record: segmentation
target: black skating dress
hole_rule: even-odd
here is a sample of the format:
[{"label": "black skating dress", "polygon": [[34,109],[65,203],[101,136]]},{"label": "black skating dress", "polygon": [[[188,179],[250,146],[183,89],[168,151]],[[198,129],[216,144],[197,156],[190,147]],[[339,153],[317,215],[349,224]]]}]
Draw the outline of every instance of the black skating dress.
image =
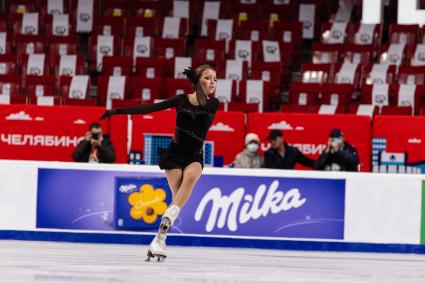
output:
[{"label": "black skating dress", "polygon": [[174,137],[172,141],[168,147],[159,151],[160,158],[159,165],[161,169],[183,169],[190,164],[194,162],[199,162],[203,166],[203,145],[209,128],[215,116],[219,103],[218,99],[214,98],[208,99],[206,106],[196,106],[191,103],[186,94],[180,94],[159,103],[142,105],[117,109],[118,113],[127,114],[146,114],[171,108],[176,108],[176,125]]}]

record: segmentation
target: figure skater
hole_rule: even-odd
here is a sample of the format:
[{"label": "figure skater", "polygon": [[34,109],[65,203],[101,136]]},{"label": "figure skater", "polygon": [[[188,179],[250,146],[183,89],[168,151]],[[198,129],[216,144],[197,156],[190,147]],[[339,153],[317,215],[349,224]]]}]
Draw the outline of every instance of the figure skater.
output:
[{"label": "figure skater", "polygon": [[158,261],[166,259],[166,241],[167,233],[192,193],[193,188],[200,177],[203,167],[203,144],[210,126],[215,116],[219,103],[216,98],[208,98],[214,93],[216,86],[216,72],[214,67],[210,65],[200,65],[195,71],[190,68],[184,70],[184,74],[193,84],[194,92],[189,94],[180,94],[159,103],[142,105],[108,110],[102,115],[101,119],[118,114],[145,114],[176,107],[176,125],[174,138],[167,148],[160,153],[159,167],[165,171],[168,183],[172,192],[172,202],[162,217],[160,226],[158,232],[150,244],[147,255],[147,261],[156,257]]}]

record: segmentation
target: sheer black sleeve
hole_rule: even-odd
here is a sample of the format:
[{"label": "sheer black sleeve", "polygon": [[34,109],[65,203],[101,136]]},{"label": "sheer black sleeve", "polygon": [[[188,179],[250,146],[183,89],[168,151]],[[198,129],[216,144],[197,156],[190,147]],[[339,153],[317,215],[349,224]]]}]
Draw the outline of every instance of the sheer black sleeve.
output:
[{"label": "sheer black sleeve", "polygon": [[176,107],[179,105],[184,94],[180,94],[158,103],[150,104],[144,104],[133,106],[114,109],[117,110],[118,114],[146,114],[163,110],[171,108]]}]

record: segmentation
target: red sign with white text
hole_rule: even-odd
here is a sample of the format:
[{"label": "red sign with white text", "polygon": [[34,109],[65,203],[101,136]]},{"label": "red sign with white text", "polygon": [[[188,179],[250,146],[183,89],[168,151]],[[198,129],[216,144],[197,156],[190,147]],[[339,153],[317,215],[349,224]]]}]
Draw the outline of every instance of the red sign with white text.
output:
[{"label": "red sign with white text", "polygon": [[[214,155],[219,156],[223,156],[225,164],[233,162],[235,157],[243,148],[243,143],[245,132],[244,114],[241,112],[224,112],[218,111],[213,123],[210,128],[206,140],[214,142]],[[144,147],[144,134],[167,134],[174,135],[175,130],[176,114],[175,110],[167,110],[148,114],[140,115],[132,115],[131,150],[143,151]],[[119,123],[115,121],[115,115],[112,119],[111,129],[115,129]]]},{"label": "red sign with white text", "polygon": [[[247,132],[252,132],[257,133],[260,137],[262,151],[266,150],[270,145],[266,138],[271,129],[281,129],[284,135],[284,140],[290,144],[297,147],[307,156],[316,159],[325,148],[329,137],[329,133],[332,129],[337,128],[343,131],[345,136],[346,141],[353,145],[357,150],[359,155],[361,171],[370,171],[371,145],[370,141],[371,137],[371,122],[370,118],[366,116],[348,115],[332,115],[302,114],[292,113],[288,114],[278,113],[252,113],[248,115]],[[304,168],[298,165],[296,168]]]},{"label": "red sign with white text", "polygon": [[[91,122],[97,121],[104,111],[104,108],[96,107],[49,106],[21,105],[0,105],[0,159],[40,160],[51,161],[73,161],[71,155],[78,143],[84,136]],[[117,157],[123,156],[126,160],[125,143],[121,144],[112,140],[114,144]],[[107,133],[107,124],[103,121],[103,131]]]}]

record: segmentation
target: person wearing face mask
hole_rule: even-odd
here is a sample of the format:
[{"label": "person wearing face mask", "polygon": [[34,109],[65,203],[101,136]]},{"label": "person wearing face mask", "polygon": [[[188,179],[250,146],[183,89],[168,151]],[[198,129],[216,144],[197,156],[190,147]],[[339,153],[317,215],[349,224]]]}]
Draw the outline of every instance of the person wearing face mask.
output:
[{"label": "person wearing face mask", "polygon": [[296,162],[300,164],[307,167],[314,168],[315,162],[314,160],[307,157],[297,148],[289,145],[285,142],[282,132],[279,130],[271,130],[267,139],[270,140],[271,146],[264,154],[264,167],[274,169],[294,169]]},{"label": "person wearing face mask", "polygon": [[260,141],[258,135],[254,133],[248,133],[245,138],[245,149],[236,156],[235,161],[235,168],[261,168],[263,161],[263,159],[259,151],[259,147]]}]

